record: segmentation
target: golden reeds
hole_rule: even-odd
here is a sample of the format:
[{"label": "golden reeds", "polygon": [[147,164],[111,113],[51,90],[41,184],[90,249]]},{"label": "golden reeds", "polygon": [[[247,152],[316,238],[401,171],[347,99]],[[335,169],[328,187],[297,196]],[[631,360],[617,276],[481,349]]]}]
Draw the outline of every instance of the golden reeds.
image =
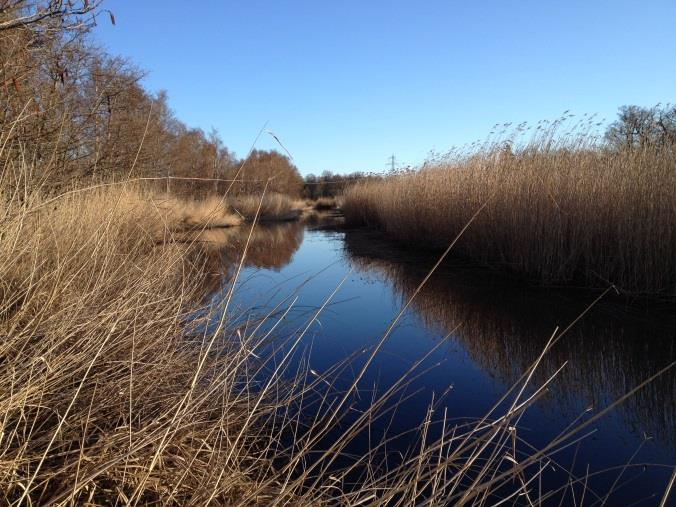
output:
[{"label": "golden reeds", "polygon": [[241,195],[235,196],[229,199],[229,204],[231,209],[244,220],[251,221],[255,216],[258,210],[258,220],[263,222],[268,221],[284,221],[297,219],[300,215],[300,209],[298,209],[298,203],[288,196],[284,194],[274,193],[264,193],[262,196],[253,194],[249,195]]},{"label": "golden reeds", "polygon": [[[202,237],[198,228],[193,241],[184,231],[174,232],[171,209],[123,184],[47,198],[24,177],[25,187],[3,187],[0,238],[0,500],[4,504],[78,505],[85,504],[360,505],[435,505],[490,504],[494,490],[514,499],[542,474],[550,454],[577,434],[575,427],[544,448],[528,453],[515,449],[519,417],[541,395],[550,378],[526,391],[541,358],[532,363],[513,389],[510,408],[470,424],[453,423],[429,408],[417,430],[422,442],[389,464],[388,445],[396,435],[370,435],[373,422],[397,410],[398,401],[424,363],[424,357],[371,404],[370,408],[355,416],[351,409],[361,381],[398,320],[393,321],[381,339],[319,373],[301,359],[299,368],[291,365],[301,343],[341,287],[336,288],[298,330],[283,332],[285,318],[295,304],[291,297],[265,315],[242,313],[232,303],[239,274],[250,252],[253,265],[260,254],[267,264],[269,250],[285,250],[286,238],[265,237],[258,249],[256,223],[241,226],[247,234]],[[219,297],[206,304],[204,284],[213,290],[212,262],[225,262]],[[214,255],[213,243],[236,241],[242,256],[233,259]],[[350,444],[369,435],[370,447],[343,466]],[[289,251],[297,245],[302,229],[289,227]],[[222,209],[207,202],[206,218]],[[333,384],[354,372],[348,387]],[[411,305],[418,286],[399,315]],[[544,499],[560,492],[543,492]]]},{"label": "golden reeds", "polygon": [[516,151],[487,150],[456,160],[429,164],[416,172],[392,176],[384,181],[358,184],[347,190],[343,207],[348,225],[364,225],[379,228],[396,239],[418,248],[443,249],[481,206],[486,206],[458,244],[456,252],[486,264],[500,267],[541,283],[583,284],[592,287],[605,287],[611,284],[628,293],[674,296],[676,292],[676,158],[673,149],[648,148],[639,150],[611,151],[602,147],[531,144]]}]

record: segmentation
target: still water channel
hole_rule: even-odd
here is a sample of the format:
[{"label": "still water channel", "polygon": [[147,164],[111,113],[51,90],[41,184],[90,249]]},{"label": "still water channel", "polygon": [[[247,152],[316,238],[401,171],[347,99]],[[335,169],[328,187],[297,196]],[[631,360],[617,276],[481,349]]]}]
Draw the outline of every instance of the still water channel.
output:
[{"label": "still water channel", "polygon": [[[480,419],[532,364],[556,329],[565,330],[600,294],[584,290],[530,288],[510,282],[490,271],[451,260],[443,264],[431,277],[399,321],[359,385],[367,394],[355,401],[355,411],[366,409],[374,391],[381,393],[406,374],[415,362],[426,357],[408,384],[394,417],[383,420],[381,431],[399,435],[421,424],[433,399],[436,414],[445,413],[448,420],[463,421]],[[436,260],[433,256],[405,251],[373,232],[314,230],[298,222],[258,227],[237,285],[234,307],[249,317],[253,313],[264,314],[291,294],[298,296],[280,331],[301,328],[336,288],[341,287],[304,336],[296,361],[320,375],[351,354],[376,344]],[[676,313],[674,307],[627,303],[606,296],[574,324],[547,354],[534,375],[532,387],[540,385],[565,364],[544,395],[518,421],[518,436],[536,448],[541,448],[575,422],[584,422],[675,359]],[[600,505],[613,483],[614,488],[605,505],[658,505],[676,462],[675,402],[676,376],[671,369],[578,434],[586,438],[553,456],[557,465],[543,473],[542,488],[556,489],[570,480],[566,467],[589,484],[585,505]],[[224,277],[214,288],[213,300],[222,298],[229,283]],[[365,452],[369,442],[357,438],[349,451],[358,455]],[[580,501],[570,496],[553,498],[552,505],[573,505]],[[409,433],[392,447],[408,445],[406,440],[420,437]],[[238,251],[223,256],[236,259]]]}]

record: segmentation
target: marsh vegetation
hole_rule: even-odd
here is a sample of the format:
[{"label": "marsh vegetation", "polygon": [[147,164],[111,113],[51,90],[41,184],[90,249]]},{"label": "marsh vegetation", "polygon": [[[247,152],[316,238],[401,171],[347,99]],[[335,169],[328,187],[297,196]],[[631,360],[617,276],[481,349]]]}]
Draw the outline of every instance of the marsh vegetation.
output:
[{"label": "marsh vegetation", "polygon": [[[375,240],[357,241],[354,234],[311,231],[312,227],[340,223],[342,207],[348,226],[374,227],[403,243],[437,251],[460,238],[452,252],[543,284],[576,284],[673,300],[676,240],[675,173],[672,145],[630,140],[620,128],[611,147],[547,140],[512,149],[488,149],[387,178],[361,173],[302,178],[288,153],[254,149],[238,160],[215,133],[189,128],[173,115],[164,93],[150,93],[141,85],[142,71],[100,50],[88,37],[96,16],[112,15],[95,2],[41,2],[14,0],[0,4],[0,503],[4,505],[216,504],[227,505],[490,505],[499,501],[528,505],[585,497],[590,502],[616,501],[627,470],[640,470],[644,463],[600,461],[594,476],[559,463],[559,453],[578,447],[578,437],[621,405],[623,418],[654,434],[660,446],[651,456],[663,459],[674,415],[668,399],[673,390],[673,341],[639,339],[624,320],[616,326],[599,316],[578,331],[556,326],[573,322],[588,305],[533,323],[523,317],[532,307],[513,292],[481,287],[477,280],[449,285],[452,269],[429,256],[402,265],[387,256],[398,249]],[[572,391],[570,406],[591,402],[596,409],[532,440],[524,420],[546,429],[547,421],[527,415],[553,406],[558,410]],[[447,404],[453,381],[439,374],[443,350],[460,371],[473,371],[463,386],[465,400],[480,386],[481,404]],[[670,463],[643,477],[640,492],[663,498]],[[380,278],[377,295],[365,283],[349,296],[351,269]],[[339,343],[321,344],[322,330],[341,330]],[[487,374],[498,378],[499,396],[486,396]],[[608,430],[608,436],[635,441],[636,432]],[[313,283],[326,273],[340,275],[317,289]],[[507,303],[491,314],[486,307],[491,298]],[[459,347],[472,368],[465,367],[451,347]],[[266,289],[266,296],[248,297],[255,287]],[[561,373],[560,366],[570,359],[575,365]]]},{"label": "marsh vegetation", "polygon": [[592,136],[576,133],[560,137],[556,128],[546,127],[543,133],[515,148],[508,142],[490,143],[470,153],[450,154],[442,160],[429,162],[419,170],[391,176],[385,180],[354,185],[346,191],[343,207],[348,225],[378,228],[403,243],[424,249],[442,251],[471,222],[454,249],[454,253],[541,284],[556,285],[564,284],[600,288],[614,285],[620,292],[670,298],[676,295],[676,144],[648,144],[634,148],[614,148]]}]

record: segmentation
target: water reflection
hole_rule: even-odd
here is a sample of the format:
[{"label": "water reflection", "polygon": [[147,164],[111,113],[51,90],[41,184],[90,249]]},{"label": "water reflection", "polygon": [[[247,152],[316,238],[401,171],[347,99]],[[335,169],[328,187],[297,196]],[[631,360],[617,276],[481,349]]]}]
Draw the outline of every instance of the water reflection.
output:
[{"label": "water reflection", "polygon": [[[564,330],[597,296],[586,292],[524,288],[508,284],[496,276],[487,276],[486,271],[447,263],[438,270],[414,300],[413,307],[427,327],[443,336],[458,328],[454,334],[476,363],[488,374],[496,376],[507,385],[513,384],[540,353],[556,327]],[[540,383],[553,374],[564,362],[568,361],[546,402],[577,415],[588,406],[601,407],[624,394],[671,361],[675,351],[676,318],[665,311],[630,308],[618,302],[602,301],[570,329],[545,358],[536,375]],[[373,233],[347,231],[345,238],[345,250],[351,263],[362,272],[379,272],[389,280],[402,301],[408,299],[437,259],[402,251]],[[676,448],[676,438],[674,434],[676,375],[672,370],[651,383],[622,404],[619,410],[627,426],[636,432],[643,431],[651,435],[662,445]]]},{"label": "water reflection", "polygon": [[226,228],[212,228],[201,231],[176,235],[175,240],[182,243],[192,243],[198,247],[199,258],[206,266],[206,274],[201,293],[206,297],[216,292],[224,282],[229,281],[241,259],[248,241],[243,267],[265,268],[278,271],[291,262],[294,254],[303,242],[305,226],[298,222],[284,222],[275,224],[258,224],[252,229],[250,225]]},{"label": "water reflection", "polygon": [[[555,327],[567,327],[597,296],[586,291],[538,290],[508,284],[497,276],[486,276],[486,270],[448,263],[431,278],[360,382],[360,391],[339,431],[372,404],[371,392],[380,393],[405,376],[412,363],[438,345],[420,375],[406,386],[407,396],[392,417],[370,422],[368,432],[351,441],[345,457],[365,455],[372,440],[388,435],[402,435],[402,439],[388,440],[388,460],[417,442],[418,433],[405,433],[416,427],[427,412],[432,393],[438,395],[452,389],[442,403],[451,420],[480,417],[538,356]],[[330,378],[337,393],[349,386],[365,356],[357,355],[338,376],[330,372],[350,354],[374,343],[426,274],[436,258],[403,251],[376,234],[336,229],[336,225],[313,219],[308,222],[260,225],[254,231],[230,312],[237,318],[263,317],[292,291],[297,290],[298,302],[276,330],[283,339],[305,326],[310,315],[343,280],[339,294],[299,344],[298,353],[289,360],[289,375],[306,366]],[[590,405],[600,408],[628,391],[674,358],[676,317],[657,309],[640,310],[609,301],[599,304],[575,325],[547,356],[534,381],[539,384],[564,362],[569,361],[547,398],[533,406],[520,423],[523,437],[533,446],[545,445]],[[673,464],[675,376],[673,372],[657,380],[625,402],[620,408],[593,425],[599,432],[585,441],[580,451],[571,447],[555,457],[567,465],[578,464],[574,475],[585,477],[587,465],[596,471],[626,463],[638,444],[643,430],[654,436],[657,444],[647,444],[636,461]],[[207,231],[195,239],[203,246],[214,283],[210,289],[215,304],[224,297],[224,280],[230,280],[251,230],[247,227]],[[661,489],[671,470],[649,467],[633,478],[631,490],[614,496],[609,504],[624,505]],[[545,489],[557,488],[569,479],[553,469],[543,480]],[[594,489],[609,491],[615,477],[612,473],[589,479]],[[316,406],[304,398],[303,411],[311,418]],[[458,327],[447,343],[435,341]],[[288,351],[277,341],[275,351],[283,355]],[[336,434],[326,434],[327,442],[334,442]]]}]

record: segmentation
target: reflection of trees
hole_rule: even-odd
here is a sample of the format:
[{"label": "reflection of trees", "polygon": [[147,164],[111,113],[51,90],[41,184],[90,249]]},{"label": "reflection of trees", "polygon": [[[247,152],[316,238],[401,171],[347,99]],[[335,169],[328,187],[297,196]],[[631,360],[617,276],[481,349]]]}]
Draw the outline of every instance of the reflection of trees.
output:
[{"label": "reflection of trees", "polygon": [[[414,310],[428,326],[445,334],[459,325],[458,339],[473,358],[484,370],[496,375],[507,384],[513,383],[538,355],[557,326],[564,330],[596,297],[591,293],[516,287],[481,270],[448,263],[435,273],[413,302]],[[674,356],[676,319],[660,310],[638,310],[615,302],[608,301],[599,303],[586,315],[554,346],[537,373],[541,382],[565,362],[569,362],[554,386],[549,401],[578,410],[585,408],[579,404],[599,406],[619,397],[670,362]],[[363,270],[375,270],[385,275],[403,299],[410,296],[436,260],[402,251],[371,234],[348,232],[345,240],[348,256],[356,267]],[[625,402],[620,410],[626,423],[635,430],[645,430],[663,444],[675,445],[673,431],[675,415],[672,393],[676,392],[676,375],[673,370],[659,378]]]},{"label": "reflection of trees", "polygon": [[[279,270],[290,262],[294,254],[302,244],[304,233],[304,226],[298,222],[285,222],[272,224],[259,224],[254,228],[249,246],[246,253],[245,266],[251,266]],[[238,234],[231,239],[231,246],[228,250],[232,260],[239,261],[250,232],[250,227],[245,226],[237,228]]]},{"label": "reflection of trees", "polygon": [[304,225],[298,222],[285,222],[270,224],[257,224],[252,233],[250,225],[226,228],[211,228],[198,233],[193,233],[176,236],[176,240],[182,243],[193,243],[194,262],[202,262],[205,266],[207,275],[204,280],[202,293],[205,297],[219,289],[223,279],[229,279],[240,260],[250,234],[251,238],[245,256],[244,266],[250,266],[278,270],[288,264],[302,243],[304,231]]}]

